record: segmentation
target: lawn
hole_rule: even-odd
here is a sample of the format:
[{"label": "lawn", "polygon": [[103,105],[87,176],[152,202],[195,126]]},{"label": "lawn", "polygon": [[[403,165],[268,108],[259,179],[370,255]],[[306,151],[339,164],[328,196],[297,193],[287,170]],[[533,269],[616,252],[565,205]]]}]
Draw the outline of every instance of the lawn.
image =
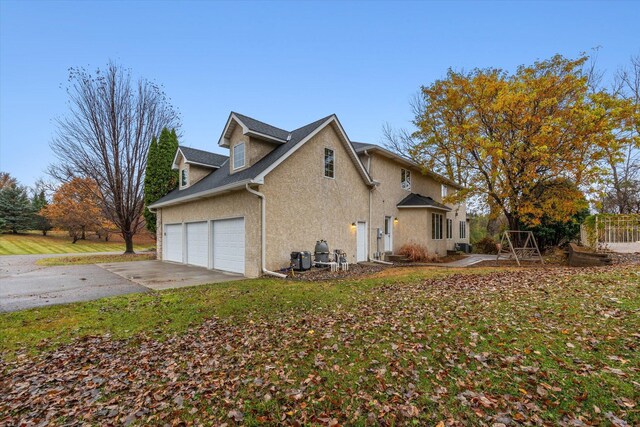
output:
[{"label": "lawn", "polygon": [[152,425],[185,423],[192,424],[400,425],[591,424],[637,425],[640,421],[637,402],[640,379],[640,273],[636,267],[613,267],[598,269],[551,268],[494,270],[389,269],[364,279],[314,283],[260,279],[99,300],[0,315],[1,387],[5,391],[0,407],[5,423],[31,422]]},{"label": "lawn", "polygon": [[138,253],[136,254],[99,255],[85,255],[75,256],[55,257],[39,259],[35,264],[45,266],[72,265],[80,265],[106,263],[152,260],[157,258],[155,253]]},{"label": "lawn", "polygon": [[[98,240],[93,236],[87,240],[80,240],[73,244],[70,238],[62,233],[49,232],[47,236],[43,236],[35,233],[21,234],[0,234],[0,255],[50,254],[67,253],[115,252],[118,251],[124,251],[125,247],[123,242],[106,242],[103,240]],[[135,246],[135,250],[144,250],[154,245],[149,243]]]}]

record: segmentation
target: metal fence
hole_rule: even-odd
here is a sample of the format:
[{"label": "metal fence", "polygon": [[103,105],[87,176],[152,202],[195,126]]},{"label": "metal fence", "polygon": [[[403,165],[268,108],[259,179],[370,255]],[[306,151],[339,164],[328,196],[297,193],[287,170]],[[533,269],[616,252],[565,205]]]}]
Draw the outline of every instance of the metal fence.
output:
[{"label": "metal fence", "polygon": [[582,244],[593,248],[597,250],[627,253],[640,252],[640,215],[596,215],[581,225],[580,235]]}]

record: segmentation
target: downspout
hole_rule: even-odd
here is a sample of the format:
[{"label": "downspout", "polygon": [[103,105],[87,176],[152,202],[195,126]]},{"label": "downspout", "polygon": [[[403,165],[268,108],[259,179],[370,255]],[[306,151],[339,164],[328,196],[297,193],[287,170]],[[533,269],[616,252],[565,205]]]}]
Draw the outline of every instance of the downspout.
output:
[{"label": "downspout", "polygon": [[248,182],[245,186],[248,192],[255,195],[260,198],[261,202],[261,268],[263,274],[281,278],[286,278],[287,276],[283,274],[275,272],[270,271],[266,269],[266,198],[264,194],[258,191],[254,190],[250,188],[249,184]]},{"label": "downspout", "polygon": [[[367,260],[372,261],[370,254],[372,249],[371,242],[371,234],[373,229],[371,219],[372,221],[372,193],[376,186],[371,186],[369,193],[369,202],[368,225],[369,228],[368,233],[368,240],[367,245],[368,249]],[[371,157],[367,150],[365,150],[364,153],[367,157],[367,173],[371,176],[370,170],[371,162]]]}]

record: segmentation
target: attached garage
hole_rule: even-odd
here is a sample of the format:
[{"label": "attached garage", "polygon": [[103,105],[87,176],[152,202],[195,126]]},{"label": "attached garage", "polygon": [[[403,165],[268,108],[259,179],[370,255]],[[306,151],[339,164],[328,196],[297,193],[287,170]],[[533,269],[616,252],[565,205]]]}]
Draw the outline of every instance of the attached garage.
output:
[{"label": "attached garage", "polygon": [[213,240],[212,244],[213,260],[213,268],[236,273],[245,274],[245,227],[244,218],[232,218],[234,219],[217,220],[212,222],[213,231],[212,232]]},{"label": "attached garage", "polygon": [[183,263],[183,228],[182,224],[167,224],[165,227],[163,248],[164,246],[164,260]]},{"label": "attached garage", "polygon": [[204,267],[208,267],[209,253],[209,241],[208,222],[205,221],[201,222],[186,223],[186,263],[192,265]]}]

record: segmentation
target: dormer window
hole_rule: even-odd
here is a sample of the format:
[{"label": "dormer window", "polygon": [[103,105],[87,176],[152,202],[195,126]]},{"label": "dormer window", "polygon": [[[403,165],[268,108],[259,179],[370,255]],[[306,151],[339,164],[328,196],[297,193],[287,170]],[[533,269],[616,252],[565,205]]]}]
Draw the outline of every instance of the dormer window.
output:
[{"label": "dormer window", "polygon": [[408,191],[411,191],[411,173],[410,171],[405,169],[401,169],[401,188]]},{"label": "dormer window", "polygon": [[188,179],[187,171],[186,169],[182,169],[181,172],[181,185],[182,187],[186,187],[188,184],[187,185]]},{"label": "dormer window", "polygon": [[242,142],[237,144],[233,146],[233,170],[239,169],[245,166],[245,144],[246,143]]}]

